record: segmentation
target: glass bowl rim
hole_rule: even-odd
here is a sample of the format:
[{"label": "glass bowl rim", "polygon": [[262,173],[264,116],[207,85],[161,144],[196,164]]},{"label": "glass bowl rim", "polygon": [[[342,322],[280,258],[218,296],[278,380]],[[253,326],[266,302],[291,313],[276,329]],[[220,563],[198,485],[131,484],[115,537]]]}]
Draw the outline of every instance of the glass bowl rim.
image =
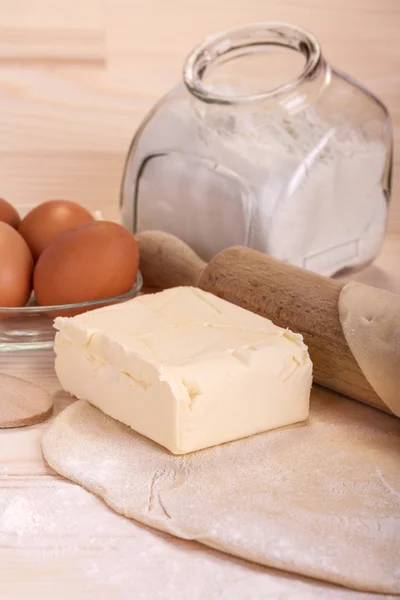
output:
[{"label": "glass bowl rim", "polygon": [[84,301],[75,303],[56,305],[49,305],[45,306],[38,305],[19,307],[4,307],[0,306],[0,313],[7,313],[10,315],[18,315],[39,314],[62,310],[70,310],[82,308],[92,308],[96,306],[100,307],[106,304],[117,303],[133,298],[141,291],[143,284],[143,278],[139,269],[135,282],[128,292],[120,295],[106,298],[88,301]]}]

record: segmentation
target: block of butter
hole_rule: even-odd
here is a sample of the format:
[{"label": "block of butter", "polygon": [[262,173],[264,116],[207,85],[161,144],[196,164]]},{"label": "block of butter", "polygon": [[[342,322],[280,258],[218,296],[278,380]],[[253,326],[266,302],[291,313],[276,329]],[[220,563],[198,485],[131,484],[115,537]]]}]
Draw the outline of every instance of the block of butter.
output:
[{"label": "block of butter", "polygon": [[86,400],[110,416],[165,447],[175,454],[183,454],[304,420],[308,417],[312,370],[312,365],[302,336],[276,326],[270,321],[197,288],[179,287],[154,294],[141,296],[124,303],[98,309],[70,318],[59,317],[54,322],[58,331],[55,338],[56,372],[63,388],[80,399]]}]

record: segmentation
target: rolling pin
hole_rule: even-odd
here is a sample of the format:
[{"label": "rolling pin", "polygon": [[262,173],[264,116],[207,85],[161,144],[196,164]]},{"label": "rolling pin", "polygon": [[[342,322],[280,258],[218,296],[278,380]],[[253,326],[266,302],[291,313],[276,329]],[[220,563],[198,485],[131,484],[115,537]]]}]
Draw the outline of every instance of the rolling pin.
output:
[{"label": "rolling pin", "polygon": [[136,235],[140,250],[140,267],[147,292],[183,285],[195,286],[269,319],[277,325],[302,333],[313,363],[314,382],[393,415],[400,416],[400,296],[356,282],[343,283],[282,262],[263,253],[244,247],[231,247],[214,256],[208,264],[203,261],[184,243],[170,234],[149,230]]}]

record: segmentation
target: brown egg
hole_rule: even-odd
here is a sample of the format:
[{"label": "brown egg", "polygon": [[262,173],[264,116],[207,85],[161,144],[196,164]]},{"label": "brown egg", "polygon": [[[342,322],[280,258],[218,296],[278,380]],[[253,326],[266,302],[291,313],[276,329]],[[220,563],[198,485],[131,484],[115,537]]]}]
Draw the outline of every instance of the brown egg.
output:
[{"label": "brown egg", "polygon": [[7,307],[17,307],[24,306],[30,297],[32,286],[33,259],[28,246],[25,241],[15,229],[4,222],[0,222],[0,306]]},{"label": "brown egg", "polygon": [[4,199],[0,197],[0,222],[4,222],[8,224],[13,228],[18,229],[21,220],[19,215],[16,209],[8,202]]},{"label": "brown egg", "polygon": [[[128,292],[136,280],[139,261],[139,252],[137,243],[133,235],[120,225],[112,222],[96,221],[80,226],[63,234],[44,251],[38,260],[34,273],[34,289],[38,303],[42,305],[56,305],[108,298]],[[75,315],[88,309],[74,310]],[[51,315],[61,314],[54,311]]]},{"label": "brown egg", "polygon": [[85,208],[73,202],[65,200],[51,200],[37,206],[28,213],[23,219],[19,227],[19,231],[26,241],[35,259],[37,259],[46,247],[47,247],[63,233],[77,226],[94,220],[92,214]]}]

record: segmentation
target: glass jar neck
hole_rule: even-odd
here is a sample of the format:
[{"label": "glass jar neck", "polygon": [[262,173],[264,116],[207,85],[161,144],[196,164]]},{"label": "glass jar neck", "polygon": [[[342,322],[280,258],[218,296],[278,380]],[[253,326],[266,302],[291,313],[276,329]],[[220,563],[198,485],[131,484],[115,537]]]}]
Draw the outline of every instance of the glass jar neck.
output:
[{"label": "glass jar neck", "polygon": [[[207,39],[190,54],[184,66],[184,83],[191,94],[204,103],[237,108],[247,108],[251,105],[262,105],[266,108],[282,108],[290,112],[296,112],[313,101],[329,83],[331,72],[321,53],[320,45],[313,35],[297,27],[282,23],[259,23],[228,30]],[[278,46],[296,51],[304,56],[304,67],[298,75],[279,86],[253,93],[240,93],[235,90],[221,90],[207,83],[205,79],[209,72],[230,61],[234,61],[241,57]]]}]

